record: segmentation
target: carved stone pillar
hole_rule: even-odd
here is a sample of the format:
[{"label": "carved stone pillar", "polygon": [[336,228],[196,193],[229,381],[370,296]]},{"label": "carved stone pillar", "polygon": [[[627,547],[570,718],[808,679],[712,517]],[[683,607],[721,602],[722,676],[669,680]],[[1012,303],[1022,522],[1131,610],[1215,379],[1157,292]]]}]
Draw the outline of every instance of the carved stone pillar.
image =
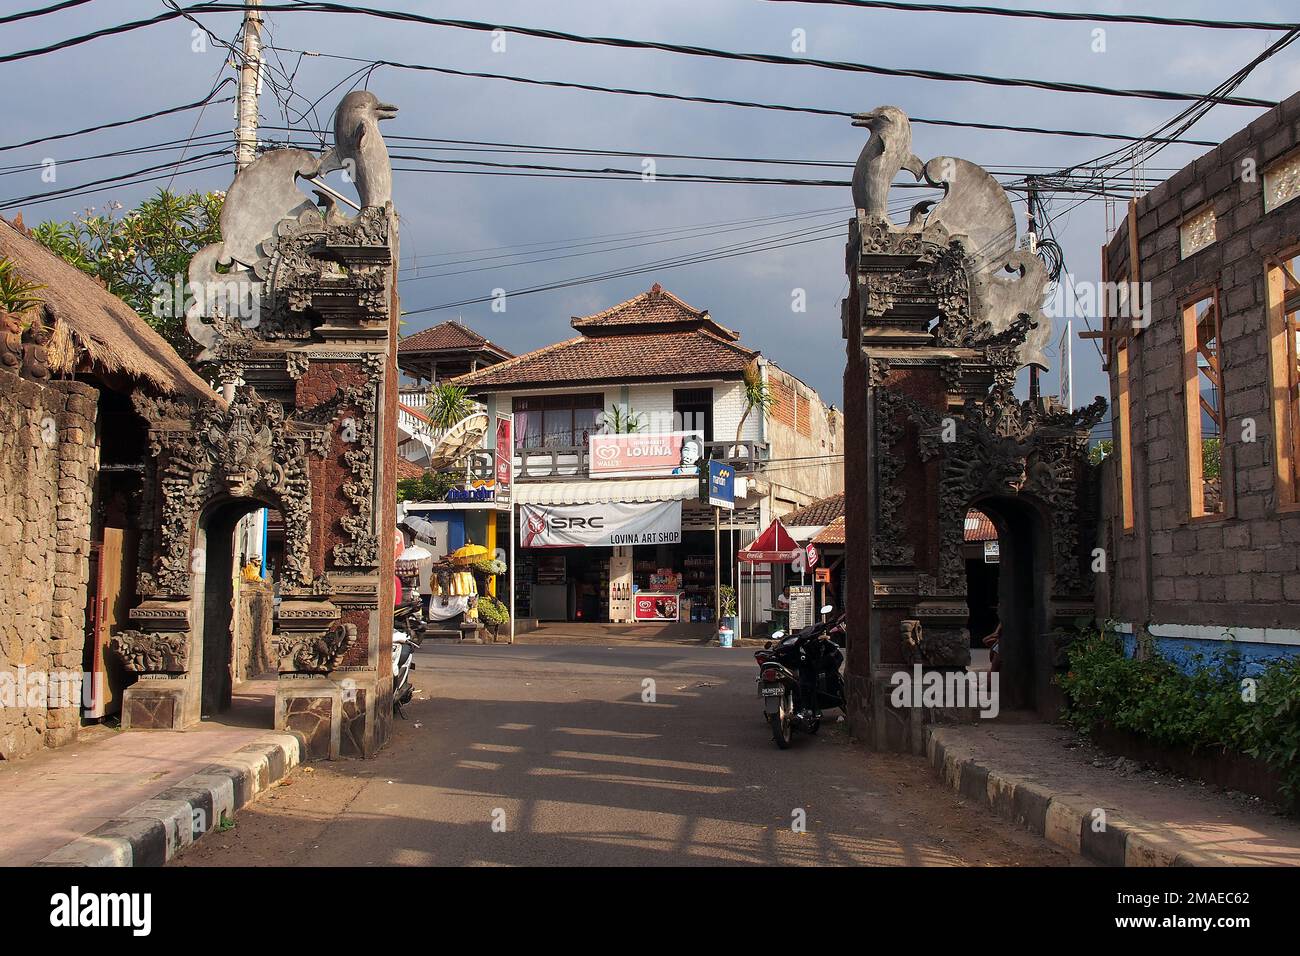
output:
[{"label": "carved stone pillar", "polygon": [[[1039,605],[1015,625],[1026,656],[1025,699],[1047,698],[1045,621],[1053,620],[1051,601],[1089,589],[1078,562],[1078,529],[1086,504],[1086,434],[1106,408],[1101,399],[1078,413],[1015,399],[1015,373],[1027,365],[1044,367],[1053,329],[1041,309],[1048,278],[1043,260],[1018,248],[1016,218],[1001,186],[979,166],[950,156],[923,162],[911,153],[911,125],[900,109],[884,107],[853,119],[873,132],[854,170],[853,192],[857,214],[849,223],[846,261],[850,291],[841,308],[848,355],[845,376],[846,444],[846,536],[851,577],[848,598],[850,644],[846,668],[850,730],[879,749],[922,751],[924,723],[955,714],[948,707],[900,705],[890,699],[896,674],[965,670],[971,661],[963,545],[965,516],[970,507],[999,507],[1025,543],[1016,573],[1034,577],[1017,585]],[[904,168],[943,194],[916,206],[907,225],[889,219],[890,185]]]},{"label": "carved stone pillar", "polygon": [[[267,152],[239,173],[227,194],[221,217],[222,241],[196,253],[188,277],[196,299],[186,316],[187,330],[202,347],[200,357],[212,379],[237,386],[229,404],[219,396],[200,406],[140,399],[137,410],[149,421],[153,461],[143,510],[140,587],[147,600],[131,616],[141,627],[120,633],[115,646],[141,678],[127,690],[127,726],[189,726],[201,717],[205,641],[211,656],[229,639],[215,583],[235,570],[209,558],[238,515],[263,505],[280,511],[286,526],[285,556],[278,580],[281,602],[275,617],[275,647],[280,657],[274,727],[302,734],[311,757],[372,756],[386,741],[390,729],[396,448],[397,217],[391,201],[391,170],[378,124],[396,111],[365,90],[346,95],[336,112],[336,147],[324,156],[293,148]],[[348,168],[362,208],[353,216],[343,214],[329,198],[315,203],[300,191],[301,180]]]}]

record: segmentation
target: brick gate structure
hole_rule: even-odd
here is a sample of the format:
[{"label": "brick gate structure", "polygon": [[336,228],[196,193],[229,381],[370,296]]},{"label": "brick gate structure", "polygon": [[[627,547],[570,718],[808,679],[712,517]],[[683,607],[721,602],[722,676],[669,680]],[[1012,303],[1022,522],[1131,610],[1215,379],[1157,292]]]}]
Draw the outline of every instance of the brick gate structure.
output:
[{"label": "brick gate structure", "polygon": [[[910,123],[901,110],[884,106],[853,121],[873,132],[855,168],[853,192],[857,214],[850,224],[845,263],[851,287],[841,314],[848,355],[845,377],[846,523],[850,633],[847,673],[851,731],[879,749],[920,750],[922,726],[935,710],[891,703],[894,674],[913,670],[964,671],[971,662],[963,544],[964,518],[971,507],[983,510],[994,521],[1002,545],[999,609],[1003,625],[1000,706],[1055,714],[1057,697],[1051,679],[1075,618],[1091,614],[1091,557],[1096,527],[1096,482],[1087,460],[1087,434],[1107,409],[1103,398],[1078,411],[1063,409],[1050,400],[1020,401],[1013,392],[1019,369],[1045,365],[1052,324],[1041,310],[1049,277],[1042,259],[1018,247],[1015,215],[1001,186],[982,168],[964,160],[942,156],[923,163],[912,154]],[[888,215],[889,186],[903,168],[944,193],[941,200],[917,204],[907,225],[894,225]]]},{"label": "brick gate structure", "polygon": [[[133,626],[118,633],[113,647],[138,678],[125,692],[124,728],[187,728],[215,701],[206,662],[221,661],[228,630],[234,523],[255,508],[272,507],[283,515],[287,537],[274,626],[279,668],[274,727],[301,733],[310,757],[372,756],[388,737],[391,715],[390,635],[394,602],[395,455],[398,222],[391,200],[391,169],[378,124],[395,110],[360,90],[345,97],[335,115],[335,148],[322,156],[298,149],[269,150],[235,176],[221,215],[222,242],[199,251],[191,265],[187,328],[203,349],[199,359],[226,392],[204,404],[141,396],[136,407],[149,423],[152,457],[142,509],[140,604],[130,614]],[[340,212],[326,188],[311,202],[298,184],[342,167],[358,190],[360,210],[351,217]]]}]

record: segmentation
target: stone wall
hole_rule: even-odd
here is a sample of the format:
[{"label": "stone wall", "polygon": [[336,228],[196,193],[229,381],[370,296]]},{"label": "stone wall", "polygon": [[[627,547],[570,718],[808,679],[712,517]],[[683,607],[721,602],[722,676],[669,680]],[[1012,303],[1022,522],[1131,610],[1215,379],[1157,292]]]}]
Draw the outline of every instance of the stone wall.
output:
[{"label": "stone wall", "polygon": [[[1300,198],[1264,211],[1264,169],[1300,148],[1300,97],[1297,93],[1140,199],[1136,207],[1138,275],[1131,270],[1129,225],[1123,224],[1104,252],[1109,279],[1150,282],[1150,324],[1129,340],[1134,522],[1131,530],[1123,529],[1119,467],[1108,467],[1103,541],[1111,560],[1106,586],[1097,590],[1099,616],[1146,626],[1152,623],[1247,628],[1300,629],[1300,512],[1282,503],[1277,482],[1271,387],[1266,260],[1300,244]],[[1212,288],[1219,291],[1224,427],[1222,459],[1223,513],[1191,516],[1183,364],[1182,306]],[[1180,226],[1208,207],[1215,213],[1214,242],[1187,256],[1180,247]],[[1109,363],[1114,409],[1119,399],[1118,362]]]},{"label": "stone wall", "polygon": [[233,677],[236,684],[277,670],[279,661],[272,645],[274,609],[273,591],[268,584],[251,582],[240,579],[238,586],[236,605],[237,614]]},{"label": "stone wall", "polygon": [[85,635],[93,480],[98,460],[96,421],[98,391],[89,385],[70,381],[34,382],[0,371],[0,552],[6,559],[0,579],[0,681],[11,682],[12,702],[0,683],[0,760],[71,742],[80,723],[80,691],[71,690],[52,701],[40,688],[48,686],[49,674],[82,674]]}]

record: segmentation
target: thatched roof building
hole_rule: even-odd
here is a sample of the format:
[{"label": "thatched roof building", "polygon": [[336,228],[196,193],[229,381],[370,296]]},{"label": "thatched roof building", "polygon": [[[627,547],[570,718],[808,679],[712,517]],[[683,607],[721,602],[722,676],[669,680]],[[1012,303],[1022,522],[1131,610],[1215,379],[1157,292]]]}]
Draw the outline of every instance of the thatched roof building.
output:
[{"label": "thatched roof building", "polygon": [[161,394],[221,401],[214,391],[162,337],[121,300],[88,275],[58,257],[34,239],[22,227],[0,217],[0,257],[11,261],[22,279],[43,286],[37,294],[43,303],[38,312],[51,337],[48,347],[48,362],[51,373],[57,376],[90,375],[124,384],[140,383]]}]

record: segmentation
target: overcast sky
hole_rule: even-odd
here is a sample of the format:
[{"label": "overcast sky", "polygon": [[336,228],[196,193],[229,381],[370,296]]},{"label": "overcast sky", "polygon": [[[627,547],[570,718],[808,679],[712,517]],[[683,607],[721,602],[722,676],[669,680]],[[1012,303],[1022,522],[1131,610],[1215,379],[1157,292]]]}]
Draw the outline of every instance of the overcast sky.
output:
[{"label": "overcast sky", "polygon": [[[402,306],[409,311],[642,264],[848,220],[848,188],[532,178],[397,171],[394,200],[402,220]],[[692,44],[738,51],[790,54],[794,30],[804,31],[807,57],[1132,87],[1207,92],[1278,37],[1271,33],[1107,25],[1104,52],[1094,52],[1096,24],[882,11],[760,0],[554,0],[549,2],[372,0],[371,6],[573,32]],[[707,60],[667,53],[594,47],[509,35],[503,51],[494,51],[490,34],[349,16],[283,12],[267,14],[269,40],[281,48],[683,94],[858,111],[893,103],[913,116],[1141,134],[1159,125],[1185,104],[849,74],[813,68]],[[368,87],[402,112],[383,129],[391,135],[664,153],[853,162],[867,134],[843,119],[556,89],[382,67],[369,76]],[[504,314],[479,304],[413,315],[405,332],[455,317],[517,353],[568,337],[570,316],[589,314],[646,290],[655,280],[742,334],[741,339],[841,404],[844,347],[838,305],[846,290],[842,229],[822,241],[509,299]],[[0,67],[6,97],[4,144],[71,130],[198,100],[229,70],[219,48],[193,52],[192,23],[174,21]],[[222,103],[132,126],[2,153],[0,167],[0,211],[36,223],[116,200],[130,207],[163,183],[116,187],[92,195],[15,206],[7,200],[113,176],[176,159],[177,151],[68,164],[75,157],[207,136],[186,155],[227,147],[233,104]],[[988,166],[1056,168],[1088,159],[1120,144],[1106,141],[917,126],[912,146],[919,156],[957,155]],[[164,10],[161,0],[99,0],[82,7],[3,27],[0,53],[27,49]],[[1094,0],[999,0],[1001,5],[1263,20],[1295,19],[1295,3],[1278,0],[1098,2]],[[1055,221],[1069,269],[1081,281],[1096,280],[1105,227],[1103,202],[1086,202]],[[327,92],[360,64],[281,52],[299,108],[321,97],[321,123],[353,81]],[[843,180],[848,170],[820,167],[762,166],[660,159],[656,171]],[[1238,93],[1277,100],[1300,88],[1299,44],[1259,68]],[[642,168],[638,158],[447,152],[443,157],[566,166]],[[1107,390],[1093,344],[1075,341],[1076,406]],[[1221,106],[1191,132],[1195,139],[1221,140],[1260,114],[1258,109]],[[225,189],[234,170],[227,156],[217,169],[176,175],[173,188]],[[1176,145],[1161,153],[1146,172],[1164,178],[1204,150]],[[264,126],[314,126],[284,112],[268,88],[260,106]],[[238,14],[203,15],[204,26],[227,41],[238,33]],[[674,234],[664,230],[797,214],[804,217]],[[59,161],[57,182],[43,183],[39,172],[10,169],[49,158]],[[633,231],[622,250],[578,244]],[[807,312],[791,311],[794,289],[806,290]],[[41,0],[4,0],[4,10],[42,5]],[[1051,204],[1058,214],[1075,201],[1060,195]],[[1057,388],[1054,368],[1044,389]]]}]

